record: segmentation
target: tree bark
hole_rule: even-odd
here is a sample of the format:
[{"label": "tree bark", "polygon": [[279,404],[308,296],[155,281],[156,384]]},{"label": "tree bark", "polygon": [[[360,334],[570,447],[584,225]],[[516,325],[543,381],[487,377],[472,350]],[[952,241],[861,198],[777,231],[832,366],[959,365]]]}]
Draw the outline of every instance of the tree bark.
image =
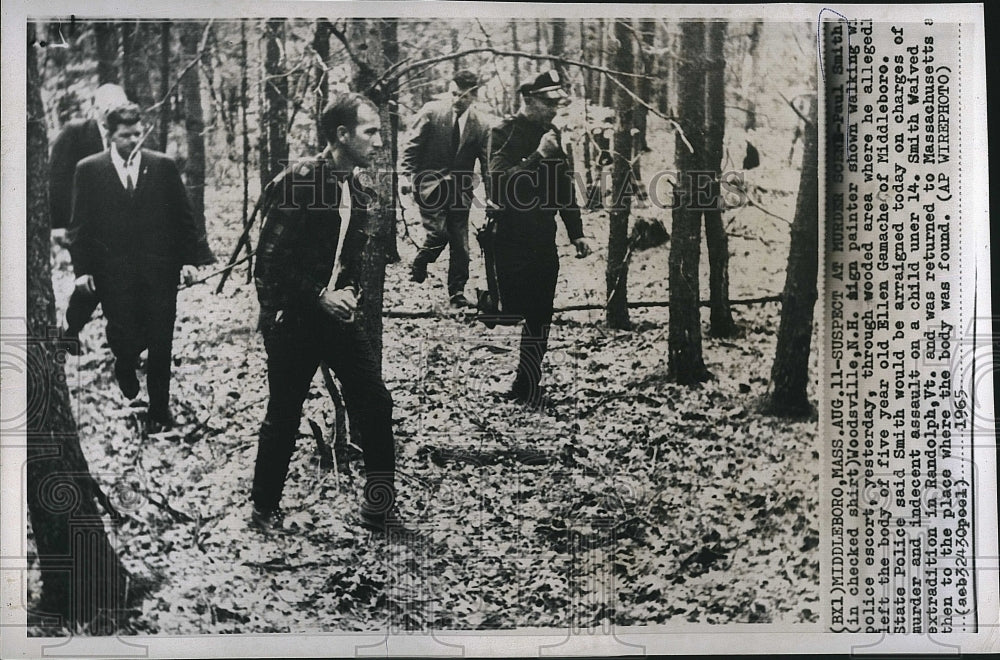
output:
[{"label": "tree bark", "polygon": [[321,18],[316,20],[312,44],[313,49],[323,66],[318,63],[314,65],[314,69],[317,82],[316,89],[315,108],[316,141],[317,153],[325,148],[326,141],[320,123],[321,114],[328,100],[329,92],[329,77],[326,69],[329,65],[330,59],[330,46],[331,24],[327,19]]},{"label": "tree bark", "polygon": [[[248,46],[246,34],[247,19],[243,18],[240,23],[240,109],[242,136],[242,222],[244,229],[249,221],[250,204],[249,189],[250,165],[250,156],[251,148],[249,134],[248,110],[249,102],[249,87],[247,62],[248,58]],[[248,235],[247,242],[247,267],[246,280],[248,284],[252,281],[253,271],[253,253],[252,240]]]},{"label": "tree bark", "polygon": [[[598,19],[599,31],[599,64],[602,68],[607,69],[608,65],[609,42],[610,42],[608,25],[607,20],[612,20],[614,19]],[[608,79],[607,74],[601,73],[599,77],[599,105],[606,107],[611,107],[611,91]]]},{"label": "tree bark", "polygon": [[265,24],[265,81],[264,86],[265,110],[262,116],[264,133],[262,143],[264,147],[261,162],[262,187],[273,178],[286,166],[288,159],[287,129],[288,121],[288,79],[285,74],[283,56],[285,40],[286,18],[268,19]]},{"label": "tree bark", "polygon": [[171,21],[161,21],[159,25],[160,31],[160,55],[159,66],[160,84],[159,93],[162,104],[159,109],[158,114],[159,147],[161,151],[167,152],[168,147],[169,131],[171,116],[171,101],[168,97],[170,92],[171,58]]},{"label": "tree bark", "polygon": [[[655,45],[656,22],[652,20],[642,19],[639,25],[641,44],[639,48],[641,66],[641,71],[646,77],[639,79],[637,94],[643,101],[650,104],[654,101],[652,85],[655,72],[655,64],[653,52]],[[648,112],[647,107],[636,104],[634,111],[634,125],[637,130],[636,138],[637,146],[637,153],[648,150],[646,135]],[[642,181],[637,169],[637,180]]]},{"label": "tree bark", "polygon": [[[566,23],[564,18],[550,18],[551,38],[549,46],[549,54],[554,56],[561,57],[565,55],[566,41]],[[551,67],[560,73],[561,80],[564,77],[565,69],[560,63],[553,62]]]},{"label": "tree bark", "polygon": [[[362,323],[375,351],[380,370],[382,362],[382,312],[387,255],[395,238],[395,195],[398,187],[396,170],[398,126],[397,95],[395,87],[370,89],[369,95],[378,108],[384,138],[384,148],[379,151],[371,167],[375,195],[369,210],[369,239],[361,257],[360,285],[364,293],[359,309],[359,322]],[[368,90],[374,80],[373,75],[399,60],[396,19],[351,19],[348,36],[352,44],[364,44],[365,48],[359,51],[359,56],[369,68],[354,67],[352,85],[355,90]]]},{"label": "tree bark", "polygon": [[[144,110],[155,104],[153,94],[150,73],[148,65],[148,45],[152,38],[152,24],[136,20],[124,22],[121,26],[122,60],[123,87],[129,99],[140,106]],[[162,151],[165,145],[146,143],[151,147]],[[153,118],[148,116],[147,121],[152,122]]]},{"label": "tree bark", "polygon": [[706,137],[703,166],[704,172],[712,172],[712,199],[705,211],[705,227],[710,269],[710,334],[715,337],[730,337],[739,332],[733,319],[729,299],[728,261],[729,257],[728,238],[723,225],[719,181],[721,174],[725,125],[725,60],[723,50],[727,24],[723,21],[713,21],[706,24],[705,59],[705,105]]},{"label": "tree bark", "polygon": [[[521,84],[520,75],[520,58],[514,57],[512,62],[513,70],[513,81],[514,95],[512,112],[516,112],[520,102],[520,96],[518,90]],[[517,23],[517,19],[510,20],[512,50],[519,51],[520,47],[518,39]]]},{"label": "tree bark", "polygon": [[771,374],[772,391],[763,408],[764,412],[775,415],[799,417],[809,415],[814,411],[807,397],[808,370],[814,308],[817,297],[818,253],[818,161],[816,103],[814,98],[811,104],[810,122],[805,125],[802,168],[796,208],[791,231],[791,240],[775,357]]},{"label": "tree bark", "polygon": [[97,62],[98,84],[101,85],[110,83],[115,84],[119,83],[118,55],[119,44],[117,32],[115,24],[111,22],[101,21],[93,23],[94,28],[97,56]]},{"label": "tree bark", "polygon": [[26,415],[27,446],[26,493],[28,510],[37,549],[42,587],[38,614],[59,617],[55,625],[76,629],[83,626],[89,634],[108,634],[117,628],[128,604],[128,575],[108,538],[94,498],[104,495],[91,475],[80,444],[63,366],[65,356],[51,332],[56,326],[50,259],[50,222],[47,198],[48,146],[34,42],[35,25],[29,22],[27,57],[27,138],[26,217],[27,379],[28,397]]},{"label": "tree bark", "polygon": [[[204,216],[204,197],[206,161],[204,133],[205,129],[201,99],[200,67],[195,65],[188,68],[180,82],[180,92],[183,99],[187,149],[187,156],[184,169],[187,189],[196,214]],[[200,22],[191,21],[181,24],[180,43],[184,61],[190,62],[203,56],[198,50],[205,25]]]},{"label": "tree bark", "polygon": [[[452,27],[450,30],[450,37],[452,52],[458,52],[459,48],[459,32],[457,28]],[[462,67],[461,58],[454,58],[452,61],[452,75],[456,74]]]},{"label": "tree bark", "polygon": [[679,184],[676,189],[672,217],[672,231],[669,266],[670,312],[668,330],[668,371],[671,378],[681,384],[695,384],[712,378],[703,361],[699,300],[700,227],[701,210],[694,205],[694,186],[691,174],[700,170],[700,159],[705,146],[705,77],[703,67],[706,24],[699,21],[689,21],[682,25],[682,60],[679,66],[679,84],[683,92],[678,95],[678,119],[694,149],[692,154],[678,133],[675,147]]},{"label": "tree bark", "polygon": [[[630,328],[627,287],[628,265],[628,228],[631,205],[632,182],[631,175],[632,140],[631,131],[633,119],[634,99],[625,89],[617,88],[615,103],[616,117],[613,145],[612,190],[612,206],[609,217],[610,224],[606,273],[607,306],[606,319],[610,328],[625,329]],[[627,19],[615,19],[614,32],[617,42],[614,64],[616,71],[633,72],[634,62],[631,37]],[[631,77],[622,82],[627,88],[632,86]]]}]

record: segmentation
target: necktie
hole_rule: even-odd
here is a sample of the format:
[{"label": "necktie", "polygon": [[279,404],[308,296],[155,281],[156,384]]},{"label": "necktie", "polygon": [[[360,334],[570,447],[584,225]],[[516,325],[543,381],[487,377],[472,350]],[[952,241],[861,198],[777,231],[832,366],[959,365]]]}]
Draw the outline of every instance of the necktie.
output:
[{"label": "necktie", "polygon": [[127,172],[126,183],[126,190],[130,198],[134,195],[134,184],[131,172]]}]

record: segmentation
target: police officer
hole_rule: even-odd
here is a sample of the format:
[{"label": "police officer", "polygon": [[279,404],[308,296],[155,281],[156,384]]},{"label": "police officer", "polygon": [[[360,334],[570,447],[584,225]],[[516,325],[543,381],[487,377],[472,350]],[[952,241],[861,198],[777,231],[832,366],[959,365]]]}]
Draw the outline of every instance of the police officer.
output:
[{"label": "police officer", "polygon": [[[266,530],[274,526],[300,420],[302,404],[319,363],[326,363],[340,380],[348,412],[361,437],[366,479],[360,524],[372,530],[385,531],[400,523],[394,505],[394,442],[391,425],[392,400],[384,384],[367,336],[354,318],[360,293],[358,283],[360,255],[366,241],[367,205],[374,193],[360,184],[353,173],[355,168],[368,166],[376,150],[382,147],[379,115],[371,102],[356,93],[336,94],[321,114],[321,126],[328,147],[320,156],[291,166],[277,178],[271,192],[274,202],[261,233],[255,276],[260,308],[259,325],[267,354],[269,400],[265,419],[261,427],[251,497],[253,502],[252,523]],[[338,273],[333,272],[343,220],[348,222]],[[348,194],[351,210],[349,218],[340,217]]]},{"label": "police officer", "polygon": [[558,210],[579,259],[588,255],[592,250],[583,234],[581,215],[576,199],[570,162],[561,147],[559,132],[551,123],[559,107],[569,101],[557,71],[549,70],[520,87],[521,106],[517,114],[504,120],[491,131],[489,150],[493,213],[496,219],[495,266],[501,306],[505,314],[516,314],[523,317],[519,362],[509,398],[536,407],[548,402],[540,385],[542,360],[546,350],[559,264],[555,240],[555,215]]}]

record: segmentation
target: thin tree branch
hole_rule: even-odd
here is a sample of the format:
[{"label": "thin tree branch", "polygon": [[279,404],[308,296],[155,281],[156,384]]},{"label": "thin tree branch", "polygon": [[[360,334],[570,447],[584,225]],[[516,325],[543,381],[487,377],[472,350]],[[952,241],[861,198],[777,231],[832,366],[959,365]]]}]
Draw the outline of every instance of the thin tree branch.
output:
[{"label": "thin tree branch", "polygon": [[374,76],[375,72],[372,67],[358,57],[353,51],[344,31],[337,27],[337,25],[331,22],[330,25],[330,32],[340,41],[343,46],[345,51],[352,62],[366,76]]},{"label": "thin tree branch", "polygon": [[412,70],[429,66],[442,62],[478,53],[491,53],[495,55],[511,57],[522,57],[527,59],[550,61],[566,65],[579,67],[613,75],[627,76],[637,78],[649,78],[644,74],[633,73],[616,71],[581,61],[558,56],[500,49],[489,46],[481,46],[413,62],[408,60],[404,60],[391,67],[375,80],[369,88],[373,89],[393,79],[398,79]]},{"label": "thin tree branch", "polygon": [[169,89],[165,96],[151,106],[145,109],[145,112],[150,112],[156,110],[161,107],[179,86],[181,80],[191,68],[200,62],[204,54],[214,19],[210,19],[207,23],[205,28],[195,57],[182,69],[174,83]]}]

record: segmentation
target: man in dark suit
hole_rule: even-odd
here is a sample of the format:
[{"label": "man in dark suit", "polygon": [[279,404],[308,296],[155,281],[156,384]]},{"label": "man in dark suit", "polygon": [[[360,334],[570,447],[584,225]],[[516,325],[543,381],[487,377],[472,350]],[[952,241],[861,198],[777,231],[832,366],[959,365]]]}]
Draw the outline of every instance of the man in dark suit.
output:
[{"label": "man in dark suit", "polygon": [[202,224],[197,221],[175,163],[163,153],[138,148],[142,130],[140,111],[136,105],[126,105],[108,113],[106,124],[112,148],[83,160],[76,166],[70,236],[77,290],[98,296],[107,320],[107,339],[115,358],[114,373],[123,394],[132,400],[140,392],[136,372],[139,354],[148,348],[147,381],[150,426],[167,428],[173,424],[169,403],[172,340],[178,282],[183,274],[185,282],[194,279],[194,267],[214,262]]},{"label": "man in dark suit", "polygon": [[[49,196],[52,230],[66,229],[70,223],[72,206],[73,181],[76,165],[85,157],[104,151],[110,145],[105,124],[106,115],[112,110],[128,103],[127,95],[120,86],[113,84],[104,84],[97,89],[92,100],[90,118],[69,121],[59,133],[52,145],[50,161]],[[66,326],[64,334],[69,352],[80,355],[79,333],[90,318],[98,304],[97,297],[76,289],[70,297],[66,313]]]},{"label": "man in dark suit", "polygon": [[477,76],[469,71],[459,71],[449,85],[452,98],[428,103],[421,109],[404,150],[401,166],[404,177],[400,190],[405,196],[412,190],[421,214],[426,236],[411,267],[411,280],[419,283],[425,280],[428,266],[440,256],[446,245],[450,246],[448,281],[447,285],[451,306],[458,308],[473,306],[464,296],[464,288],[469,278],[469,258],[468,220],[474,182],[473,168],[478,159],[484,184],[488,186],[487,164],[488,122],[472,108],[479,84]]},{"label": "man in dark suit", "polygon": [[542,362],[546,350],[559,267],[555,215],[559,213],[579,259],[591,253],[591,247],[584,236],[580,209],[576,200],[571,164],[561,145],[559,132],[552,124],[558,108],[568,100],[558,71],[540,73],[535,80],[518,88],[523,102],[518,113],[505,119],[491,130],[489,164],[495,210],[496,228],[494,243],[496,273],[502,310],[506,314],[521,316],[524,320],[520,345],[520,356],[510,398],[536,408],[548,403],[541,386]]}]

